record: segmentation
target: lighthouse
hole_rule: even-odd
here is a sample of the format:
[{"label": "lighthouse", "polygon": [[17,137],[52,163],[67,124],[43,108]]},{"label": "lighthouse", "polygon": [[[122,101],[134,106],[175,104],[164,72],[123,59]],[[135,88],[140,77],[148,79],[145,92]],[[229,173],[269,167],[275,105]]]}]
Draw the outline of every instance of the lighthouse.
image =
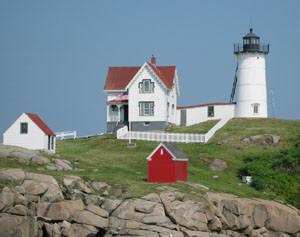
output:
[{"label": "lighthouse", "polygon": [[232,90],[230,102],[236,102],[235,111],[235,117],[251,117],[264,118],[268,117],[267,100],[266,66],[266,56],[269,52],[269,44],[261,44],[260,37],[253,33],[253,29],[251,28],[248,34],[243,37],[243,44],[234,44],[234,53],[237,57],[237,63],[235,77]]}]

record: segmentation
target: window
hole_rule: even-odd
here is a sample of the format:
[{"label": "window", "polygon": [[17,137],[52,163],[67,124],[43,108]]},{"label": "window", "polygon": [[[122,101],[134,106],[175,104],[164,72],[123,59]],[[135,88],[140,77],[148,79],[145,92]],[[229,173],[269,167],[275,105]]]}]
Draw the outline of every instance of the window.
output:
[{"label": "window", "polygon": [[118,111],[118,109],[117,105],[111,105],[111,109],[113,112]]},{"label": "window", "polygon": [[142,116],[154,116],[154,102],[139,102],[139,115]]},{"label": "window", "polygon": [[153,81],[152,83],[150,79],[143,79],[145,80],[141,80],[143,81],[139,83],[139,92],[142,93],[154,93],[154,83]]},{"label": "window", "polygon": [[175,106],[176,105],[172,104],[172,115],[174,115]]},{"label": "window", "polygon": [[208,106],[208,117],[214,117],[214,106]]},{"label": "window", "polygon": [[144,126],[150,126],[150,122],[144,122]]},{"label": "window", "polygon": [[254,103],[253,105],[252,103],[253,108],[253,112],[254,114],[258,114],[259,112],[259,104],[258,103]]},{"label": "window", "polygon": [[171,103],[167,102],[167,119],[169,116],[169,112],[170,104]]},{"label": "window", "polygon": [[23,134],[27,134],[28,132],[28,123],[24,122],[20,123],[20,133]]}]

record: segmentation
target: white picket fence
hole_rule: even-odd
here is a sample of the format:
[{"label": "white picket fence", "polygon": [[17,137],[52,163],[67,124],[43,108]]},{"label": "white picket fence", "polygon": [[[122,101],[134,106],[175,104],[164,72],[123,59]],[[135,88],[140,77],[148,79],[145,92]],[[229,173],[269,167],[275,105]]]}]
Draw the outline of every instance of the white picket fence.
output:
[{"label": "white picket fence", "polygon": [[224,118],[219,121],[214,127],[210,129],[210,131],[205,134],[183,133],[179,133],[157,132],[145,132],[133,131],[129,132],[127,126],[125,126],[117,130],[117,139],[126,139],[139,140],[154,141],[167,142],[190,143],[204,143],[208,142],[210,138],[214,135],[216,131],[223,127],[230,119],[231,118]]},{"label": "white picket fence", "polygon": [[59,140],[72,139],[76,139],[77,137],[77,132],[75,131],[63,131],[59,132],[55,132],[56,136],[56,139]]}]

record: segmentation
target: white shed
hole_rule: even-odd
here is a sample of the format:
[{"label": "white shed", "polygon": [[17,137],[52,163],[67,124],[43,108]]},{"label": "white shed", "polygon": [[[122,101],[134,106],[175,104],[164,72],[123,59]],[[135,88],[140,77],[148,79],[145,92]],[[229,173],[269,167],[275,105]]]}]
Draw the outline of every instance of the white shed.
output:
[{"label": "white shed", "polygon": [[56,139],[55,134],[43,121],[38,115],[31,113],[24,113],[3,133],[3,145],[11,145],[23,147],[28,149],[39,150],[44,150],[55,154],[56,144]]}]

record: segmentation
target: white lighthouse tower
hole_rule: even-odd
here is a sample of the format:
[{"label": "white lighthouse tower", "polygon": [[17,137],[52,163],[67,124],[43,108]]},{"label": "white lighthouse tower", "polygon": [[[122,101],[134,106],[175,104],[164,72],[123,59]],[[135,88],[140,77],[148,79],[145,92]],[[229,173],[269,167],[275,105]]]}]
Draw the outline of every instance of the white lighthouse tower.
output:
[{"label": "white lighthouse tower", "polygon": [[237,66],[230,102],[236,102],[235,113],[235,117],[259,117],[264,118],[268,117],[267,100],[266,71],[266,63],[265,58],[269,51],[269,44],[260,44],[260,37],[254,34],[251,28],[249,33],[243,37],[243,44],[234,44],[234,52],[237,56]]}]

